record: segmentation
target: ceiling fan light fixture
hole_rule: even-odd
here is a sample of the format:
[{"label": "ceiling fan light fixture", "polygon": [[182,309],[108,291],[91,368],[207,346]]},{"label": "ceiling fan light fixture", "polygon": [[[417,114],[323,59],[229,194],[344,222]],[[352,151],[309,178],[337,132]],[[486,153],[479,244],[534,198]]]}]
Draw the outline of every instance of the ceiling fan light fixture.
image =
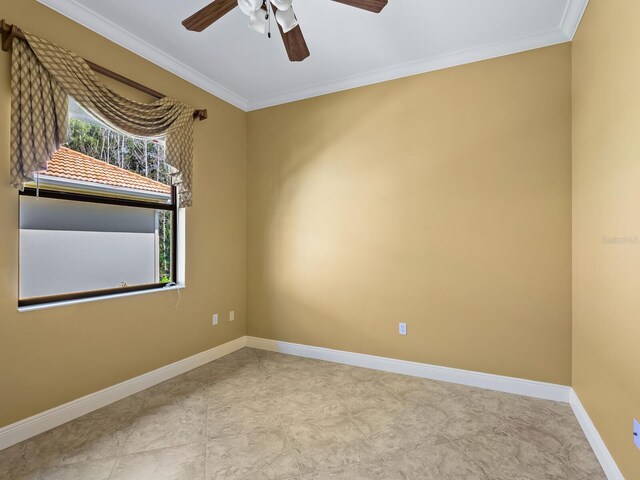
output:
[{"label": "ceiling fan light fixture", "polygon": [[271,4],[277,8],[277,9],[282,11],[287,10],[292,6],[292,0],[271,0]]},{"label": "ceiling fan light fixture", "polygon": [[266,34],[268,30],[268,20],[266,16],[266,11],[259,9],[251,13],[249,21],[249,27],[257,32],[261,34]]},{"label": "ceiling fan light fixture", "polygon": [[[293,62],[300,62],[306,59],[310,54],[307,44],[292,8],[292,0],[211,0],[211,2],[181,22],[187,30],[200,32],[219,20],[238,6],[244,14],[250,17],[249,22],[249,27],[254,30],[271,38],[271,14],[275,17],[289,60]],[[387,4],[389,0],[333,0],[333,1],[378,14]]]},{"label": "ceiling fan light fixture", "polygon": [[277,10],[275,14],[276,20],[282,29],[285,34],[298,26],[298,22],[296,18],[292,8],[288,8],[287,10]]},{"label": "ceiling fan light fixture", "polygon": [[247,15],[251,15],[262,7],[263,1],[261,0],[238,0],[238,5],[242,12]]}]

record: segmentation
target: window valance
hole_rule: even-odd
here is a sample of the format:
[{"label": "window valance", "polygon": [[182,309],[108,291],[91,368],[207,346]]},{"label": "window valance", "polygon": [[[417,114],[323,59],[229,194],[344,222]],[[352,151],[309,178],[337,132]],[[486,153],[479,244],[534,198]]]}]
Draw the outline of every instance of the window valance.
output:
[{"label": "window valance", "polygon": [[12,46],[12,71],[11,85],[12,101],[10,155],[12,184],[21,189],[24,183],[32,180],[34,172],[45,170],[54,153],[66,139],[68,126],[68,96],[72,97],[88,112],[115,129],[131,135],[150,137],[166,136],[166,163],[178,170],[173,179],[178,188],[181,206],[191,206],[192,168],[192,144],[194,108],[172,98],[164,97],[150,103],[144,103],[132,100],[115,93],[104,85],[84,59],[76,54],[24,31],[24,39],[14,36]]}]

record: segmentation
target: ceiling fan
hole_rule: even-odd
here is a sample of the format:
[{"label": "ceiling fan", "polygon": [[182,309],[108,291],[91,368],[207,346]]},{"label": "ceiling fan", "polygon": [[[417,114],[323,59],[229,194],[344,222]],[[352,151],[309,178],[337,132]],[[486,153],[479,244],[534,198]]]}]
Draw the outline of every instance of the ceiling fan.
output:
[{"label": "ceiling fan", "polygon": [[[302,61],[310,55],[306,42],[292,8],[292,0],[216,0],[181,22],[188,30],[200,32],[208,27],[238,6],[243,12],[249,16],[249,26],[260,33],[270,35],[270,21],[272,14],[275,19],[282,38],[290,61],[295,62]],[[365,10],[378,14],[387,4],[389,0],[333,0],[333,1]]]}]

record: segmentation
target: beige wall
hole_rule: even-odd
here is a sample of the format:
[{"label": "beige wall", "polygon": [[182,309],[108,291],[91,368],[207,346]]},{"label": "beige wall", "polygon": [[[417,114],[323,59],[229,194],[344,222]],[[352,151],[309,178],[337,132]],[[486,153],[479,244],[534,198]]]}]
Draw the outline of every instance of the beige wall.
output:
[{"label": "beige wall", "polygon": [[640,242],[640,49],[640,3],[636,0],[591,0],[574,42],[573,55],[573,155],[573,268],[574,272],[573,325],[573,380],[575,389],[626,478],[638,478],[640,470],[640,453],[632,442],[632,422],[634,417],[640,419]]},{"label": "beige wall", "polygon": [[[571,47],[567,44],[366,87],[253,112],[248,115],[248,334],[263,337],[570,385],[571,378]],[[407,322],[409,334],[405,338],[397,334],[398,321]]]},{"label": "beige wall", "polygon": [[[246,210],[246,114],[240,111],[61,16],[32,0],[0,0],[0,11],[6,20],[73,50],[87,58],[128,76],[157,90],[209,111],[209,120],[195,125],[194,180],[194,205],[187,213],[187,289],[182,291],[179,305],[173,310],[178,298],[175,291],[27,313],[17,313],[18,263],[18,193],[8,186],[9,92],[9,54],[0,53],[0,241],[0,426],[4,425],[239,337],[245,334]],[[215,328],[210,325],[212,313],[219,312],[224,319],[232,308],[236,311],[236,322],[223,321]]]},{"label": "beige wall", "polygon": [[[7,424],[225,342],[245,334],[565,384],[572,384],[627,478],[640,468],[640,458],[630,438],[632,417],[639,418],[640,370],[638,363],[640,265],[639,154],[640,69],[637,60],[640,5],[634,0],[592,0],[573,45],[573,352],[571,317],[571,46],[562,45],[371,86],[245,114],[31,0],[0,0],[4,18],[167,94],[208,110],[210,119],[195,126],[195,204],[187,218],[187,289],[179,297],[169,292],[26,313],[16,312],[18,262],[17,193],[8,186],[9,54],[0,55],[0,200],[0,424]],[[236,321],[210,327],[211,313],[236,310]],[[397,322],[408,322],[408,337],[397,335]],[[139,95],[112,82],[112,86],[129,95]]]},{"label": "beige wall", "polygon": [[[8,185],[9,55],[0,55],[0,154],[6,166],[0,172],[0,292],[0,423],[4,425],[245,334],[565,384],[571,384],[571,46],[562,45],[357,89],[246,114],[34,2],[0,0],[4,18],[165,93],[210,111],[208,120],[195,126],[195,204],[187,218],[187,287],[176,310],[177,294],[169,292],[27,313],[16,312],[18,260],[17,195]],[[236,310],[236,322],[210,327],[211,313]],[[398,321],[408,322],[409,336],[397,335]],[[248,290],[248,322],[245,326],[245,286]]]}]

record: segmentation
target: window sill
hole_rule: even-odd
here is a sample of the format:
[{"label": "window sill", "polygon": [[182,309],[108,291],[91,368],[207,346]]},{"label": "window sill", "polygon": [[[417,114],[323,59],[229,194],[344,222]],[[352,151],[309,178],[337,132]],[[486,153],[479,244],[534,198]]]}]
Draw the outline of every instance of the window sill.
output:
[{"label": "window sill", "polygon": [[18,307],[18,312],[26,312],[53,308],[80,304],[105,300],[127,297],[157,293],[162,292],[180,290],[187,287],[184,285],[172,285],[174,286],[153,289],[114,294],[87,298],[61,301],[29,306]]}]

